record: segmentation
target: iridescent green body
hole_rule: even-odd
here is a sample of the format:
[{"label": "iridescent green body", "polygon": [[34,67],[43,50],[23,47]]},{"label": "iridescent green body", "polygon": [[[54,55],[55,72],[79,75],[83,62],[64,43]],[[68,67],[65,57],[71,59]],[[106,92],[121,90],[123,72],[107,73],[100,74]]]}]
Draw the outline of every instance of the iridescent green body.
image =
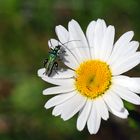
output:
[{"label": "iridescent green body", "polygon": [[53,49],[51,49],[51,51],[49,53],[48,60],[47,58],[45,63],[44,61],[45,70],[46,68],[45,73],[46,75],[50,76],[54,68],[56,68],[58,65],[56,61],[57,57],[58,57],[58,53],[60,49],[61,46],[57,46]]}]

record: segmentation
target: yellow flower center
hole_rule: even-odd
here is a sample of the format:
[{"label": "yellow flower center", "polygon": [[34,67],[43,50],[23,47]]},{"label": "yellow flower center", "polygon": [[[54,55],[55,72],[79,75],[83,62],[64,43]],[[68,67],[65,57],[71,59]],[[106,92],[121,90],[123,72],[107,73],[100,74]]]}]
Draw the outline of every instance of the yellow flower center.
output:
[{"label": "yellow flower center", "polygon": [[83,62],[78,68],[75,72],[76,72],[75,85],[77,90],[83,95],[91,99],[95,98],[105,93],[105,92],[109,87],[111,84],[111,77],[112,77],[110,69],[108,65],[104,62],[97,60],[90,60]]}]

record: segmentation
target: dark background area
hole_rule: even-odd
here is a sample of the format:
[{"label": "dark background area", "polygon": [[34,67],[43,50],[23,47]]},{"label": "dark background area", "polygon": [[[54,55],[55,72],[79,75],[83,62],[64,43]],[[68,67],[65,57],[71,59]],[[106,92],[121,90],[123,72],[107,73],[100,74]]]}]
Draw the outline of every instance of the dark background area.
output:
[{"label": "dark background area", "polygon": [[[115,26],[116,30],[116,39],[122,34],[127,31],[132,30],[136,33],[134,39],[140,41],[140,0],[71,0],[72,1],[64,0],[0,0],[0,140],[78,140],[76,139],[85,140],[140,140],[140,106],[134,106],[126,102],[125,105],[130,111],[129,119],[124,120],[120,119],[110,114],[109,122],[102,121],[102,123],[99,132],[95,135],[90,135],[86,129],[80,133],[76,129],[76,120],[77,116],[65,122],[58,117],[51,116],[51,110],[45,110],[44,105],[46,101],[51,97],[49,96],[42,96],[42,90],[50,86],[50,85],[41,80],[37,75],[37,70],[43,66],[43,61],[47,56],[48,48],[47,41],[51,38],[56,38],[55,31],[54,33],[55,26],[60,24],[67,27],[68,21],[74,19],[78,21],[85,32],[88,23],[92,20],[95,20],[99,18],[104,18],[108,25],[111,24]],[[132,76],[140,76],[140,66],[138,66],[126,74]]]}]

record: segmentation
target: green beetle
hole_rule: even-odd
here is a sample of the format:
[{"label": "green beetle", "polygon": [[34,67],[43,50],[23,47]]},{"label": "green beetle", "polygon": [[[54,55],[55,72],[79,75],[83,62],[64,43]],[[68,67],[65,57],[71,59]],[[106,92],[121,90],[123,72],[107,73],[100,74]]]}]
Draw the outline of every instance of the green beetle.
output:
[{"label": "green beetle", "polygon": [[[54,48],[51,48],[49,52],[48,58],[44,60],[44,64],[45,70],[44,74],[48,76],[51,76],[53,70],[55,70],[57,74],[58,64],[56,60],[59,58],[60,60],[60,54],[62,54],[66,52],[66,51],[61,49],[62,46],[65,46],[65,49],[67,49],[67,51],[71,52],[72,55],[72,53],[65,45],[65,44],[70,42],[73,41],[81,41],[79,40],[73,40],[69,41],[65,43],[58,42],[58,46],[57,44]],[[50,42],[50,43],[52,47],[51,40]]]},{"label": "green beetle", "polygon": [[44,60],[44,65],[45,69],[46,69],[44,74],[48,75],[49,77],[51,75],[53,70],[57,70],[58,66],[58,62],[57,64],[56,60],[59,55],[59,53],[61,46],[59,45],[57,46],[55,46],[53,50],[52,48],[49,52],[49,55],[47,59]]}]

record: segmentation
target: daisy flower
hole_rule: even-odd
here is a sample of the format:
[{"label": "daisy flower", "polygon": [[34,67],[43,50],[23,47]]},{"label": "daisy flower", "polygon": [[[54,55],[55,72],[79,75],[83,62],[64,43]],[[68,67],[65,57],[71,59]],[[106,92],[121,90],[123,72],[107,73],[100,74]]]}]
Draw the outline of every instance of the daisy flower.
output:
[{"label": "daisy flower", "polygon": [[[83,32],[79,24],[75,20],[71,20],[68,24],[68,30],[60,25],[56,26],[55,30],[59,40],[51,39],[49,42],[49,47],[54,47],[59,44],[65,50],[64,59],[63,63],[68,67],[68,69],[60,70],[52,76],[48,77],[48,76],[44,74],[45,68],[38,70],[38,74],[44,81],[58,86],[48,88],[43,91],[43,95],[51,95],[58,94],[53,97],[45,104],[45,108],[48,109],[54,106],[52,113],[55,116],[60,116],[65,121],[71,118],[78,113],[77,128],[79,131],[83,130],[86,125],[90,134],[96,134],[100,128],[101,119],[106,120],[109,118],[109,112],[110,112],[120,118],[124,119],[128,117],[128,112],[123,103],[122,99],[127,101],[136,105],[140,105],[140,97],[136,94],[140,94],[140,78],[126,76],[122,74],[128,71],[140,63],[140,52],[137,51],[139,44],[137,41],[131,41],[134,35],[133,31],[126,32],[114,43],[115,30],[113,25],[107,26],[104,20],[100,19],[96,21],[91,21],[88,26],[85,35]],[[61,44],[65,43],[65,45]]]}]

